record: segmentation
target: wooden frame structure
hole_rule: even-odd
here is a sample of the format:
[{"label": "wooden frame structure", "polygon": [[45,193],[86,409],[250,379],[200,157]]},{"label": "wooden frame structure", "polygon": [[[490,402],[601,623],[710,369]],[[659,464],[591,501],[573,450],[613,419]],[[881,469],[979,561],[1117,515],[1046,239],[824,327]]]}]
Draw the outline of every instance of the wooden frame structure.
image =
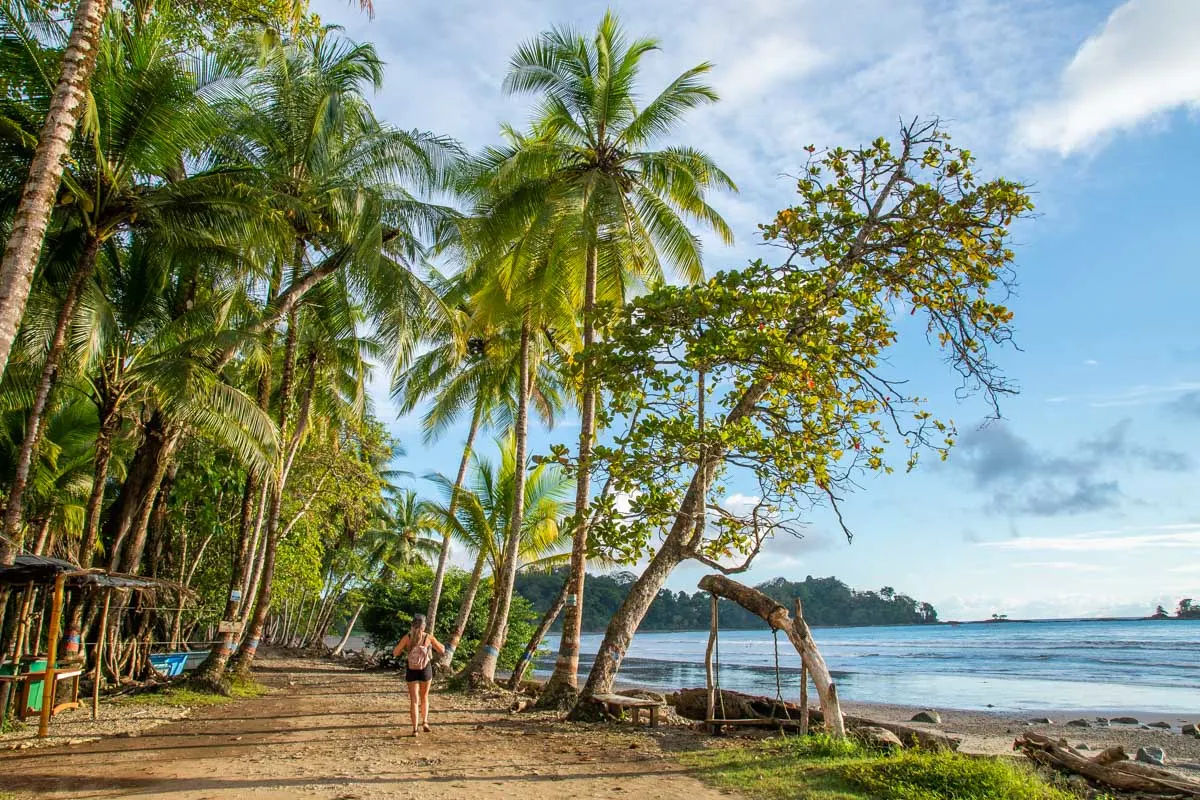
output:
[{"label": "wooden frame structure", "polygon": [[710,593],[712,606],[709,643],[706,652],[706,674],[708,693],[706,723],[715,730],[721,725],[763,725],[763,719],[736,719],[728,720],[715,717],[719,683],[719,675],[714,674],[713,657],[717,648],[719,623],[718,614],[719,598],[723,597],[734,602],[763,619],[775,630],[783,630],[801,657],[802,667],[801,699],[802,719],[798,722],[807,733],[808,719],[807,679],[810,674],[819,695],[824,726],[833,738],[845,738],[845,724],[835,684],[803,617],[801,604],[797,599],[794,618],[779,603],[756,589],[746,586],[721,575],[710,575],[700,579],[699,588]]},{"label": "wooden frame structure", "polygon": [[[39,682],[43,683],[43,696],[39,719],[38,738],[48,737],[50,720],[57,712],[82,707],[79,697],[79,683],[84,671],[83,665],[60,666],[58,662],[58,647],[62,632],[61,622],[66,588],[70,583],[73,588],[100,587],[105,593],[93,674],[92,719],[98,716],[99,692],[107,626],[112,591],[121,589],[144,590],[163,587],[179,589],[176,585],[166,581],[110,572],[100,569],[81,569],[70,562],[37,556],[19,555],[14,565],[0,568],[0,585],[24,585],[30,590],[36,585],[53,587],[49,622],[46,664],[44,671],[3,676],[3,682],[11,684],[18,689],[18,716],[23,719],[27,716],[27,703],[31,688]],[[59,684],[72,680],[70,699],[56,704]]]}]

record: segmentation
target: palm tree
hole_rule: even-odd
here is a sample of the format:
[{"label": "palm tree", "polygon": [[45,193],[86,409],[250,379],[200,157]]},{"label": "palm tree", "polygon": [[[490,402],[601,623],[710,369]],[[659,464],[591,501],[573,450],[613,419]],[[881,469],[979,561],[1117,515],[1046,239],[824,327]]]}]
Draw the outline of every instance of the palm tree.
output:
[{"label": "palm tree", "polygon": [[[58,78],[48,96],[48,107],[0,266],[0,378],[4,374],[13,343],[20,325],[74,134],[84,108],[84,99],[96,65],[96,55],[109,5],[108,0],[77,0],[69,36],[66,40]],[[25,33],[34,29],[61,37],[61,30],[37,3],[24,0],[4,0],[2,12],[6,22],[16,22]],[[290,5],[294,21],[303,18],[307,3],[295,2]],[[147,22],[154,3],[142,2],[138,15],[142,23]],[[373,16],[374,10],[372,0],[357,0],[361,9]]]},{"label": "palm tree", "polygon": [[[567,337],[574,346],[576,294],[573,282],[562,278],[581,258],[579,216],[547,202],[521,218],[522,227],[511,229],[512,239],[496,240],[489,231],[495,206],[491,188],[498,183],[496,150],[488,150],[466,168],[467,184],[476,197],[475,217],[464,224],[464,241],[474,257],[465,279],[474,290],[472,295],[476,313],[474,323],[482,328],[508,330],[516,336],[517,394],[513,427],[515,468],[513,491],[514,500],[495,590],[494,613],[479,648],[466,669],[472,683],[493,682],[497,659],[508,634],[508,614],[518,569],[518,553],[524,513],[523,504],[528,442],[528,412],[536,376],[544,366],[565,354],[561,331],[570,331]],[[512,134],[512,146],[521,147],[522,138]]]},{"label": "palm tree", "polygon": [[[108,6],[108,0],[78,0],[57,81],[49,94],[49,106],[43,123],[0,266],[0,378],[6,369],[9,356],[20,325],[76,127],[84,108],[84,99],[95,65],[101,30]],[[4,15],[7,21],[36,16],[46,23],[44,14],[36,3],[6,2]],[[53,30],[53,26],[42,24],[42,30]]]},{"label": "palm tree", "polygon": [[440,543],[430,535],[437,531],[433,509],[428,502],[420,500],[415,490],[407,489],[391,496],[380,510],[380,517],[375,527],[368,531],[363,545],[369,566],[374,568],[377,579],[388,580],[399,568],[434,559],[440,550]]},{"label": "palm tree", "polygon": [[[643,57],[659,47],[654,39],[627,40],[615,15],[607,13],[591,38],[567,28],[555,28],[520,46],[510,63],[504,89],[514,93],[535,93],[541,96],[531,136],[510,151],[489,190],[494,199],[491,232],[503,240],[514,225],[520,227],[539,204],[549,204],[578,215],[586,251],[582,292],[582,340],[584,351],[596,340],[596,303],[601,290],[624,287],[631,276],[652,281],[662,278],[664,264],[690,282],[703,278],[700,240],[687,226],[687,219],[715,231],[727,244],[733,240],[730,228],[706,200],[707,189],[736,190],[731,180],[701,151],[680,145],[651,150],[691,109],[717,101],[716,93],[701,80],[710,67],[706,62],[682,73],[640,109],[637,103],[637,79]],[[575,691],[587,545],[587,512],[591,490],[589,477],[598,391],[585,358],[583,365],[581,416],[570,591],[576,600],[565,615],[560,657],[546,692],[548,698]]]},{"label": "palm tree", "polygon": [[[188,177],[178,171],[185,154],[203,146],[219,129],[219,120],[206,101],[207,85],[194,77],[170,49],[167,26],[158,20],[131,31],[113,14],[100,41],[92,92],[97,111],[88,121],[89,135],[76,143],[72,165],[63,178],[69,201],[58,214],[54,246],[47,254],[43,284],[56,285],[61,295],[56,316],[44,319],[49,325],[26,319],[26,336],[45,350],[41,373],[26,421],[27,431],[4,515],[4,536],[16,540],[22,523],[23,493],[41,422],[67,352],[68,338],[80,303],[89,290],[102,250],[133,229],[154,231],[164,245],[186,250],[222,244],[232,247],[252,233],[260,211],[222,172],[207,171]],[[14,122],[38,117],[36,108],[23,107],[19,98],[6,101],[4,115]],[[37,83],[38,50],[36,42],[26,41],[25,83]],[[76,327],[76,338],[86,347],[93,342],[92,332]]]},{"label": "palm tree", "polygon": [[[517,385],[519,377],[519,338],[506,329],[491,330],[480,314],[475,313],[472,298],[460,296],[469,290],[469,282],[461,276],[450,284],[443,299],[451,310],[448,324],[437,326],[426,339],[427,350],[406,370],[398,374],[393,384],[393,396],[400,402],[400,414],[410,413],[424,401],[429,403],[421,421],[426,442],[439,436],[469,409],[470,421],[460,464],[449,501],[448,514],[453,517],[457,503],[456,491],[463,485],[476,436],[483,427],[510,428],[517,401]],[[539,370],[531,388],[531,402],[545,425],[552,427],[563,402],[560,371],[547,359],[539,362]],[[451,537],[445,534],[435,569],[427,618],[431,631],[437,618],[444,578],[449,561]],[[445,659],[448,665],[452,649]]]},{"label": "palm tree", "polygon": [[[443,475],[430,478],[441,488],[446,503],[430,503],[431,513],[443,531],[476,555],[474,565],[447,648],[448,653],[461,641],[485,569],[489,569],[493,579],[493,592],[489,628],[493,625],[501,602],[499,584],[505,565],[508,534],[517,505],[514,501],[518,475],[515,435],[498,440],[500,460],[498,465],[476,454],[472,455],[472,469],[465,487],[458,487]],[[570,510],[569,495],[571,482],[556,465],[540,464],[528,473],[520,505],[524,510],[516,559],[519,569],[546,569],[562,562],[569,535],[560,525]],[[452,514],[448,502],[456,496],[459,500]]]}]

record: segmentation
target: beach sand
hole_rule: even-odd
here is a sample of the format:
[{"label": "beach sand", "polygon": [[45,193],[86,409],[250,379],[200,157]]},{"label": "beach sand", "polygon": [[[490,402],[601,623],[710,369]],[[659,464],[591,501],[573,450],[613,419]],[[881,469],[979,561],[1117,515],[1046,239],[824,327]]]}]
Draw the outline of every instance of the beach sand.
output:
[{"label": "beach sand", "polygon": [[[742,729],[718,739],[697,731],[690,723],[649,729],[624,723],[588,725],[563,724],[553,712],[509,714],[510,694],[484,698],[437,692],[433,699],[434,733],[415,741],[408,736],[407,699],[401,676],[390,672],[357,670],[343,663],[268,653],[257,674],[272,690],[269,695],[196,710],[104,704],[99,726],[82,710],[54,720],[51,741],[35,744],[31,729],[0,737],[0,791],[16,792],[18,798],[72,800],[100,796],[168,796],[181,800],[314,797],[326,800],[416,798],[430,795],[468,800],[520,796],[536,800],[566,797],[613,797],[616,790],[641,798],[717,798],[724,794],[702,783],[675,755],[681,751],[728,746],[774,733]],[[1029,729],[1096,750],[1118,743],[1132,755],[1139,746],[1157,745],[1166,752],[1169,766],[1190,777],[1200,778],[1200,740],[1180,735],[1179,725],[1194,718],[1168,715],[1172,731],[1143,730],[1134,724],[1072,729],[1062,723],[1083,715],[1045,713],[1055,724],[1030,724],[1035,714],[1021,715],[936,709],[943,722],[933,728],[964,737],[963,752],[1011,756],[1013,739]],[[918,708],[846,702],[847,713],[908,724]],[[1133,712],[1128,715],[1150,723],[1165,716]]]}]

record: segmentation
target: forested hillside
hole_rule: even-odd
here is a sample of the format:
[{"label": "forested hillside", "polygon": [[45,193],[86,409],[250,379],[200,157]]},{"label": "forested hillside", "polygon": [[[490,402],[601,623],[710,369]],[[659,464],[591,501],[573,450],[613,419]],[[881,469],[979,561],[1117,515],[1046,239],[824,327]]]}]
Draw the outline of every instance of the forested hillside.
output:
[{"label": "forested hillside", "polygon": [[[808,575],[803,582],[793,582],[781,577],[759,584],[758,588],[791,609],[795,597],[802,600],[806,620],[819,626],[854,625],[919,624],[937,622],[937,611],[930,603],[918,601],[889,587],[874,591],[854,590],[835,577],[817,578]],[[639,630],[691,630],[708,628],[710,621],[710,598],[706,592],[675,592],[663,589],[651,606]],[[585,631],[602,631],[627,594],[636,576],[626,571],[608,575],[589,575],[583,606],[583,627]],[[562,584],[562,572],[521,574],[515,588],[540,614],[549,607]],[[762,620],[738,606],[723,600],[720,606],[721,626],[730,629],[747,629],[764,627]]]}]

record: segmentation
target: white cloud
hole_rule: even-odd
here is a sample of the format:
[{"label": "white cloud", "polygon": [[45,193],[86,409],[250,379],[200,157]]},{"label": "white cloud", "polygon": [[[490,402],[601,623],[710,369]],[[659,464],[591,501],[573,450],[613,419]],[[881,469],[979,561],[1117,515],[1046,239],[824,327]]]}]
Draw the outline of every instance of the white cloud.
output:
[{"label": "white cloud", "polygon": [[726,497],[722,502],[722,507],[731,513],[737,515],[747,515],[761,502],[761,498],[757,496],[747,495],[739,493],[735,493]]},{"label": "white cloud", "polygon": [[1017,133],[1022,144],[1037,149],[1057,150],[1063,156],[1086,147],[1110,133],[1133,129],[1173,109],[1200,107],[1200,4],[1193,0],[1130,0],[1113,12],[1099,32],[1086,40],[1063,72],[1057,97],[1031,110],[1023,119]]},{"label": "white cloud", "polygon": [[1018,562],[1011,565],[1016,568],[1043,569],[1059,571],[1080,572],[1112,572],[1115,567],[1067,561],[1035,561],[1033,562]]},{"label": "white cloud", "polygon": [[1150,529],[1146,532],[1096,531],[1057,537],[1033,537],[1023,536],[1005,540],[982,542],[978,546],[1003,550],[1026,551],[1093,552],[1108,552],[1162,548],[1191,548],[1200,547],[1200,525],[1168,525]]},{"label": "white cloud", "polygon": [[1190,380],[1181,380],[1173,383],[1157,385],[1142,384],[1115,391],[1090,395],[1072,396],[1065,395],[1046,398],[1046,403],[1082,402],[1093,408],[1111,408],[1154,404],[1190,392],[1200,390],[1200,381]]}]

